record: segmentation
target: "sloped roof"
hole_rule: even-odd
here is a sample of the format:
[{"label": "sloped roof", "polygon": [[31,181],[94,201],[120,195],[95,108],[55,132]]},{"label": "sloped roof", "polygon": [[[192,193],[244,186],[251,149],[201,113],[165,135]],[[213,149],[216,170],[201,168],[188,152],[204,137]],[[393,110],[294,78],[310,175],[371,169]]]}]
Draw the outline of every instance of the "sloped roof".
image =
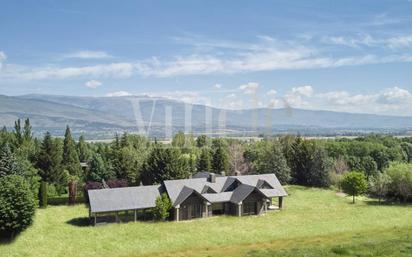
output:
[{"label": "sloped roof", "polygon": [[[258,175],[230,176],[227,177],[223,176],[217,177],[214,183],[208,182],[206,177],[188,179],[174,180],[168,180],[164,181],[164,187],[159,185],[106,189],[88,190],[91,212],[105,212],[127,210],[150,208],[155,207],[156,198],[165,190],[168,194],[173,206],[177,206],[194,193],[211,203],[228,202],[239,203],[255,190],[267,197],[271,197],[286,196],[287,194],[274,174],[262,174]],[[225,192],[226,189],[236,181],[240,184],[231,192]],[[208,187],[217,193],[203,193],[206,187]],[[267,183],[272,189],[258,188],[263,184]]]},{"label": "sloped roof", "polygon": [[88,191],[89,198],[91,211],[92,213],[101,212],[119,211],[126,210],[140,209],[151,208],[155,207],[156,198],[160,195],[160,188],[159,184],[154,186],[125,187],[121,188],[97,189]]},{"label": "sloped roof", "polygon": [[179,194],[176,200],[173,204],[173,206],[176,206],[180,204],[186,200],[189,197],[193,194],[195,194],[199,196],[205,200],[206,200],[203,196],[203,195],[199,193],[195,190],[186,186],[185,185]]},{"label": "sloped roof", "polygon": [[272,197],[284,196],[288,195],[283,191],[285,190],[273,189],[258,189],[258,191],[259,191],[264,195],[269,198]]},{"label": "sloped roof", "polygon": [[249,195],[254,191],[256,187],[249,185],[245,184],[241,184],[234,190],[230,200],[233,203],[239,203],[241,202]]},{"label": "sloped roof", "polygon": [[211,193],[217,193],[216,190],[215,190],[211,187],[209,185],[205,185],[202,190],[201,192],[202,194]]},{"label": "sloped roof", "polygon": [[212,203],[229,202],[233,194],[233,192],[222,192],[220,193],[215,193],[209,194],[211,193],[202,194],[202,195],[208,202]]},{"label": "sloped roof", "polygon": [[[227,176],[216,177],[215,183],[208,182],[207,177],[177,180],[170,180],[164,181],[165,188],[174,206],[180,193],[185,186],[192,189],[212,203],[230,201],[235,203],[239,203],[245,198],[259,185],[266,183],[274,189],[259,189],[260,192],[267,197],[287,196],[287,194],[274,174],[261,174],[257,175]],[[240,185],[232,192],[225,192],[226,189],[236,181],[238,181]],[[206,186],[212,188],[216,193],[202,193]],[[207,173],[202,172],[203,175]]]},{"label": "sloped roof", "polygon": [[273,189],[262,189],[259,191],[273,190],[277,190],[271,192],[275,195],[270,196],[272,197],[279,196],[287,196],[286,192],[275,175],[276,174],[258,174],[260,175],[255,175],[237,176],[236,178],[243,184],[251,185],[256,187],[259,180],[263,180],[267,182]]},{"label": "sloped roof", "polygon": [[270,185],[269,184],[269,183],[262,179],[259,179],[256,186],[257,188],[262,189],[265,187],[269,187],[267,188],[264,189],[272,189],[274,188]]}]

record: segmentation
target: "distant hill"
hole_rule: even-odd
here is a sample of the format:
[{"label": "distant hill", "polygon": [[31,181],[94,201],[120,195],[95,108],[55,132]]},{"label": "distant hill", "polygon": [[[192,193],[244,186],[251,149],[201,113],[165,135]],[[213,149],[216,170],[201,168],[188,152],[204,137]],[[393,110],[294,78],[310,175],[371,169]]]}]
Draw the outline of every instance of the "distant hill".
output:
[{"label": "distant hill", "polygon": [[359,114],[325,111],[318,111],[295,109],[273,109],[265,108],[241,110],[225,110],[198,105],[193,105],[178,101],[162,98],[154,98],[143,96],[111,97],[84,97],[45,95],[0,96],[0,125],[11,127],[17,118],[30,118],[35,132],[40,134],[48,130],[57,135],[61,135],[66,125],[70,126],[75,134],[84,133],[90,138],[111,138],[116,131],[122,131],[137,132],[137,125],[146,127],[150,125],[149,136],[161,137],[165,136],[165,126],[169,125],[166,113],[171,113],[170,124],[174,132],[185,129],[185,120],[191,120],[191,128],[194,133],[203,133],[211,130],[217,134],[224,132],[233,136],[265,134],[294,133],[313,135],[366,133],[370,132],[403,133],[412,130],[412,117],[385,116],[368,114]]}]

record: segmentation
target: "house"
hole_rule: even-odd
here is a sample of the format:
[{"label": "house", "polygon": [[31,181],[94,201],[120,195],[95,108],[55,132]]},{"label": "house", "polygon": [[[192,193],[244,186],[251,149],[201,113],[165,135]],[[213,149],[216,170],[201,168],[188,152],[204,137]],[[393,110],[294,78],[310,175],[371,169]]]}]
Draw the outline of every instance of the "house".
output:
[{"label": "house", "polygon": [[173,219],[177,221],[208,217],[216,215],[234,215],[238,216],[251,215],[258,215],[264,213],[272,203],[272,198],[278,198],[278,208],[282,209],[283,199],[287,194],[274,174],[247,175],[241,176],[223,176],[212,173],[203,172],[194,175],[191,179],[167,180],[160,185],[143,186],[119,188],[114,188],[90,190],[88,192],[90,202],[89,209],[90,216],[94,218],[95,224],[98,217],[110,213],[115,213],[116,221],[120,212],[126,212],[133,211],[135,220],[138,211],[143,211],[149,209],[154,208],[156,200],[162,193],[167,193],[172,203],[173,208],[172,213]]}]

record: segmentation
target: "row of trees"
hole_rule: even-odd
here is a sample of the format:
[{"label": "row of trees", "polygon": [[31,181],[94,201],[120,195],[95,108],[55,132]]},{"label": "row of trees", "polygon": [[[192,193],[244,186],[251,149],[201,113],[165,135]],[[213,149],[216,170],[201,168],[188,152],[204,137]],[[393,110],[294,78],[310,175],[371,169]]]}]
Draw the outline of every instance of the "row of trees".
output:
[{"label": "row of trees", "polygon": [[[109,181],[113,184],[132,185],[159,183],[167,179],[188,178],[191,174],[201,171],[212,171],[216,173],[239,174],[275,173],[282,183],[291,183],[311,186],[326,187],[332,184],[337,186],[345,173],[352,170],[361,171],[368,179],[381,173],[388,168],[391,162],[407,163],[412,161],[412,140],[408,138],[401,139],[388,136],[371,136],[354,139],[322,140],[308,140],[294,136],[285,136],[278,139],[266,139],[259,141],[245,141],[218,138],[212,139],[203,135],[196,138],[182,133],[176,134],[170,144],[160,143],[141,136],[127,134],[117,135],[111,143],[88,143],[82,135],[75,143],[68,126],[64,138],[54,138],[47,132],[42,140],[32,137],[30,122],[26,120],[23,126],[17,120],[13,132],[8,132],[4,128],[0,134],[0,144],[10,149],[2,151],[4,155],[10,155],[9,151],[14,155],[35,193],[39,186],[39,182],[46,182],[51,185],[48,190],[60,194],[68,192],[72,203],[76,194],[76,185],[91,181],[96,182]],[[82,170],[81,163],[87,164],[87,168]],[[123,183],[112,182],[121,180]]]},{"label": "row of trees", "polygon": [[[197,172],[209,171],[231,175],[269,173],[275,173],[282,184],[289,183],[319,187],[342,186],[342,180],[349,171],[355,170],[360,172],[370,184],[369,188],[371,192],[382,178],[383,174],[391,174],[392,163],[405,164],[412,162],[412,139],[375,135],[353,139],[319,140],[309,140],[296,136],[285,136],[278,138],[269,138],[258,141],[247,141],[219,138],[210,138],[203,135],[196,138],[182,133],[176,134],[170,144],[161,143],[142,136],[126,134],[116,135],[114,141],[107,143],[88,143],[83,136],[74,141],[68,126],[63,138],[53,137],[47,132],[42,139],[33,138],[29,119],[22,124],[20,120],[16,121],[14,129],[10,132],[4,127],[0,132],[0,177],[15,175],[24,180],[36,201],[40,199],[40,204],[45,206],[49,194],[69,194],[69,203],[74,203],[78,187],[84,185],[88,188],[114,187],[145,184],[144,185],[160,183],[164,180],[186,178]],[[403,179],[399,179],[394,174],[391,178],[391,189],[395,187],[394,181],[402,181],[397,184],[402,193],[389,190],[385,197],[391,194],[406,200],[410,197],[410,184]],[[410,170],[409,166],[403,170]]]},{"label": "row of trees", "polygon": [[369,182],[364,173],[359,171],[354,171],[346,173],[340,183],[342,190],[353,197],[353,203],[355,203],[355,196],[367,193],[378,198],[380,204],[382,198],[396,198],[405,201],[412,195],[412,164],[404,163],[391,163],[389,167],[382,172],[369,177]]}]

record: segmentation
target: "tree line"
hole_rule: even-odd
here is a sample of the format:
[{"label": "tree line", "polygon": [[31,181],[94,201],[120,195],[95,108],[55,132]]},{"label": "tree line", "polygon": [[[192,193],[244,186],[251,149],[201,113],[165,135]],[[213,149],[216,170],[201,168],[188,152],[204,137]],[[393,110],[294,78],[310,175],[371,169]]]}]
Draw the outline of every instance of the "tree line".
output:
[{"label": "tree line", "polygon": [[33,137],[30,120],[26,119],[22,124],[21,120],[17,120],[13,129],[9,131],[4,127],[0,132],[0,178],[16,176],[26,185],[35,202],[45,208],[48,195],[68,195],[68,203],[73,204],[84,189],[158,184],[165,180],[187,178],[198,172],[214,172],[219,174],[234,175],[275,173],[282,184],[286,183],[318,187],[334,186],[338,188],[346,187],[342,183],[351,171],[360,173],[368,184],[367,189],[376,196],[406,200],[410,199],[412,192],[412,138],[396,138],[391,136],[373,135],[351,139],[336,139],[332,140],[308,139],[291,135],[273,138],[267,138],[257,141],[246,141],[227,138],[212,138],[202,135],[195,137],[181,132],[176,134],[170,143],[164,143],[141,136],[127,133],[117,134],[111,143],[89,142],[82,136],[75,140],[68,126],[63,137],[54,137],[47,131],[42,139]]}]

